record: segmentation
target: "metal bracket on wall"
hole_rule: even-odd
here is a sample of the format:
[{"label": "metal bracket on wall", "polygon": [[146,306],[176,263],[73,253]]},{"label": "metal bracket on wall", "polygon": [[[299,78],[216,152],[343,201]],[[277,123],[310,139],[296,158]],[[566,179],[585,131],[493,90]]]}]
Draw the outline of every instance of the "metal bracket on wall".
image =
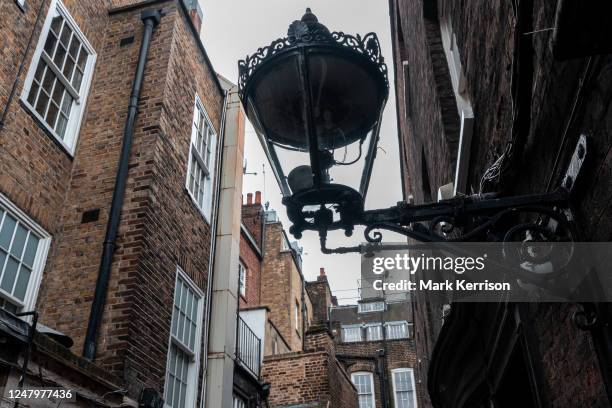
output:
[{"label": "metal bracket on wall", "polygon": [[573,154],[571,160],[561,184],[564,188],[570,192],[574,190],[583,165],[586,159],[587,151],[587,139],[586,135],[582,134],[579,139]]}]

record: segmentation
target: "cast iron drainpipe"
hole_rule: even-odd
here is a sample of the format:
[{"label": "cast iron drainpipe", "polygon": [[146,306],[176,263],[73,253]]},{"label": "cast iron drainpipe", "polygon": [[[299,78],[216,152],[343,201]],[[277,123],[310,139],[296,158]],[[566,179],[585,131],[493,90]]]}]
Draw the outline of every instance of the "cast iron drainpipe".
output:
[{"label": "cast iron drainpipe", "polygon": [[93,360],[95,356],[96,341],[104,310],[112,260],[116,246],[116,239],[119,226],[122,205],[124,201],[129,161],[134,132],[134,127],[137,114],[137,107],[140,95],[146,61],[154,28],[159,24],[162,15],[160,10],[146,10],[141,13],[141,18],[144,24],[144,31],[136,71],[133,82],[129,103],[127,117],[124,130],[123,140],[116,179],[100,264],[84,345],[83,357],[89,360]]}]

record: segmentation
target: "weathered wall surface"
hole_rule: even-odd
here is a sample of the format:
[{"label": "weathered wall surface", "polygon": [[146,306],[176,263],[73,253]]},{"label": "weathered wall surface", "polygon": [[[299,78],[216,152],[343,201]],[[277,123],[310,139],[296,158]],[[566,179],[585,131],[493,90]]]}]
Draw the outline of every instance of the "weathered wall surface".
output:
[{"label": "weathered wall surface", "polygon": [[357,407],[357,392],[345,370],[336,359],[334,348],[331,338],[325,329],[318,329],[306,334],[305,350],[299,353],[294,352],[265,358],[262,368],[262,377],[271,384],[271,393],[269,401],[271,407],[281,407],[302,404],[313,407],[327,407],[350,408]]},{"label": "weathered wall surface", "polygon": [[[585,240],[606,241],[612,238],[612,194],[609,189],[612,182],[612,140],[611,136],[612,101],[610,97],[612,59],[609,54],[558,62],[552,55],[553,31],[548,30],[522,36],[524,32],[555,26],[556,1],[519,2],[527,8],[527,27],[517,28],[518,16],[512,2],[391,1],[397,85],[398,110],[405,196],[413,194],[419,203],[427,197],[435,197],[438,187],[454,180],[453,146],[448,141],[450,133],[448,107],[449,78],[442,52],[438,17],[443,11],[450,14],[466,78],[466,87],[475,116],[468,185],[471,192],[478,192],[482,174],[501,154],[520,126],[524,129],[517,142],[509,173],[503,177],[500,184],[487,187],[494,190],[514,194],[534,193],[556,188],[564,172],[579,136],[585,133],[590,139],[590,152],[584,178],[580,181],[576,212],[577,222]],[[525,319],[531,330],[532,355],[538,360],[545,386],[541,387],[542,396],[553,406],[596,406],[607,403],[591,335],[576,328],[571,322],[571,315],[575,307],[566,305],[532,305]],[[417,298],[415,308],[417,355],[430,356],[441,325],[442,306]],[[523,103],[522,125],[514,122],[512,88],[513,63],[518,57],[516,46],[517,35],[533,48],[533,72],[523,73],[522,85],[531,91],[529,104]],[[407,85],[404,80],[402,60],[406,61],[410,72]],[[424,367],[419,377],[426,382],[427,362],[424,358]],[[526,76],[531,76],[532,88],[527,85]]]}]

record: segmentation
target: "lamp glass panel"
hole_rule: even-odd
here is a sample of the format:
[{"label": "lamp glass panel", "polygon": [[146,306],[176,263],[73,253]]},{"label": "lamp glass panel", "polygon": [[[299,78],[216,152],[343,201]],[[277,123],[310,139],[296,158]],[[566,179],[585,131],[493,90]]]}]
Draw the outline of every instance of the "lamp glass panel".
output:
[{"label": "lamp glass panel", "polygon": [[328,171],[330,183],[346,185],[358,191],[361,182],[362,174],[366,164],[366,158],[369,146],[374,132],[370,131],[362,143],[356,142],[349,145],[331,150],[333,152],[334,164]]},{"label": "lamp glass panel", "polygon": [[[257,76],[250,92],[251,103],[248,117],[253,118],[255,112],[258,123],[253,123],[265,137],[268,142],[278,146],[301,151],[308,151],[308,136],[306,124],[305,95],[302,88],[298,64],[299,54],[295,53],[277,61]],[[256,108],[256,112],[251,111]]]},{"label": "lamp glass panel", "polygon": [[379,82],[366,67],[361,58],[350,57],[343,53],[336,53],[332,50],[324,49],[320,50],[314,49],[308,53],[308,72],[312,104],[313,119],[317,134],[319,147],[330,150],[342,148],[359,141],[372,129],[378,118],[382,96]]}]

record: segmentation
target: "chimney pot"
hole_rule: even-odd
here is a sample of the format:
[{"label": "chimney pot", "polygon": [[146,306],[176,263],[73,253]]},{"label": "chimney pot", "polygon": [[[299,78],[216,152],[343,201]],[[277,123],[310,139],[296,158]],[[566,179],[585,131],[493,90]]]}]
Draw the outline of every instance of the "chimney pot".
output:
[{"label": "chimney pot", "polygon": [[261,200],[262,196],[261,195],[261,191],[256,191],[255,194],[255,204],[261,204]]},{"label": "chimney pot", "polygon": [[326,276],[325,269],[324,267],[320,267],[320,275],[321,277]]},{"label": "chimney pot", "polygon": [[247,193],[247,205],[252,205],[253,203],[253,194],[251,193]]}]

